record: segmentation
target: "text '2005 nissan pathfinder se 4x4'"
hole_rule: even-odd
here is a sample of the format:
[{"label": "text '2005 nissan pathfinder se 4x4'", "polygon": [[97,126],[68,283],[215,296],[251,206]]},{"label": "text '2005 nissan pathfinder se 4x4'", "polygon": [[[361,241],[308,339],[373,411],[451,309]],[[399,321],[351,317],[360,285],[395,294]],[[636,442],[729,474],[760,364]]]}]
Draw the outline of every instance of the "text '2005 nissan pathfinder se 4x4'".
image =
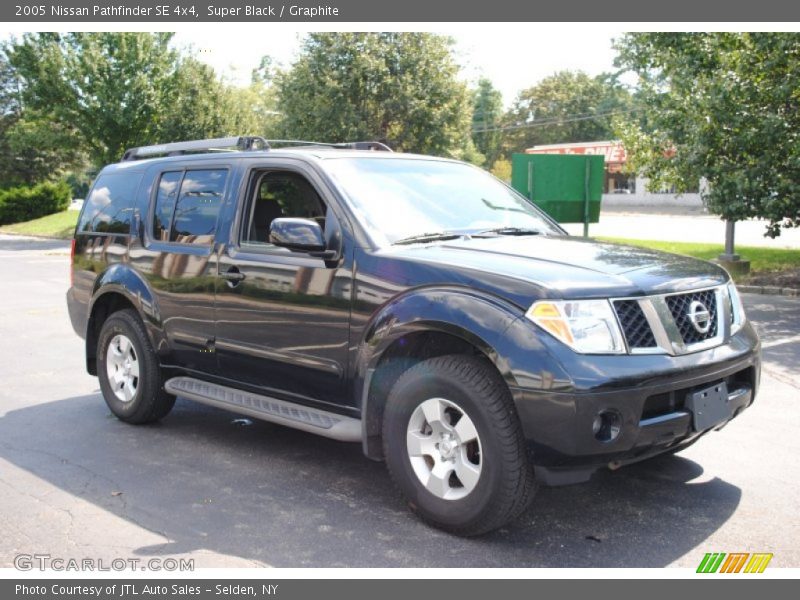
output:
[{"label": "text '2005 nissan pathfinder se 4x4'", "polygon": [[728,273],[714,264],[684,257],[571,237],[521,195],[476,167],[441,158],[393,153],[379,143],[311,144],[278,149],[260,138],[227,138],[135,148],[99,174],[83,209],[74,238],[69,310],[75,331],[86,339],[87,370],[97,376],[110,411],[128,423],[146,423],[165,417],[179,396],[343,441],[361,442],[368,458],[384,460],[411,508],[428,523],[463,536],[494,530],[516,516],[529,504],[535,484],[585,481],[597,467],[615,467],[688,446],[705,433],[723,426],[753,402],[760,374],[760,345]]}]

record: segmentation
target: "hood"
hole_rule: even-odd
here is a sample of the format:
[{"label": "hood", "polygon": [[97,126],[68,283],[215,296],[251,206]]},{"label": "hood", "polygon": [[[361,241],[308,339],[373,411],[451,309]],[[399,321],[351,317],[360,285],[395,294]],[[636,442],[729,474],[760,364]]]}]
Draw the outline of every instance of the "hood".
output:
[{"label": "hood", "polygon": [[727,273],[717,265],[693,258],[625,245],[598,242],[590,239],[565,236],[499,236],[488,238],[464,238],[440,243],[394,246],[380,254],[424,263],[433,268],[438,265],[459,271],[461,283],[468,283],[474,287],[495,287],[508,292],[521,291],[526,297],[577,298],[632,296],[675,292],[719,285],[729,280]]}]

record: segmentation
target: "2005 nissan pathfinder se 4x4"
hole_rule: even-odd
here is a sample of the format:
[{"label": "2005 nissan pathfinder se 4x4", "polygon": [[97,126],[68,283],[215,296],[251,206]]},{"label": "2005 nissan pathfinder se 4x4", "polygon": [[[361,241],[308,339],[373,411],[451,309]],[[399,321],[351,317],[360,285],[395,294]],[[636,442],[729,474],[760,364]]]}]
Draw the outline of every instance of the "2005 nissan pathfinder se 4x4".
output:
[{"label": "2005 nissan pathfinder se 4x4", "polygon": [[246,136],[135,148],[100,172],[82,211],[74,238],[69,311],[75,331],[86,340],[86,369],[97,377],[109,409],[126,423],[146,423],[165,417],[179,396],[338,440],[361,443],[368,458],[384,460],[412,510],[429,523],[462,536],[494,530],[518,515],[531,501],[536,480],[551,484],[585,481],[597,468],[618,466],[684,448],[709,431],[719,429],[753,402],[760,374],[760,344],[729,275],[718,266],[690,258],[570,237],[528,200],[478,168],[452,160],[391,152],[379,143],[274,145]]}]

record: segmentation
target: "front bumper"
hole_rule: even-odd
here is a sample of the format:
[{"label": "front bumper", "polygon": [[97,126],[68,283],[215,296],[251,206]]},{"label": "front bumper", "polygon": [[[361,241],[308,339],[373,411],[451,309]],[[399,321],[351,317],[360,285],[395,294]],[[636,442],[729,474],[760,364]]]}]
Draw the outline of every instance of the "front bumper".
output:
[{"label": "front bumper", "polygon": [[[570,389],[516,388],[513,393],[525,436],[529,442],[534,462],[545,483],[558,484],[586,480],[598,467],[607,466],[614,468],[684,446],[709,431],[721,428],[754,401],[760,378],[760,345],[754,329],[748,324],[723,346],[679,357],[665,355],[588,357],[575,354],[574,364],[561,362],[566,372],[575,373]],[[722,382],[727,390],[726,413],[709,427],[703,427],[703,420],[694,414],[693,394]],[[599,439],[593,426],[598,415],[605,410],[618,417],[619,434],[607,442]]]}]

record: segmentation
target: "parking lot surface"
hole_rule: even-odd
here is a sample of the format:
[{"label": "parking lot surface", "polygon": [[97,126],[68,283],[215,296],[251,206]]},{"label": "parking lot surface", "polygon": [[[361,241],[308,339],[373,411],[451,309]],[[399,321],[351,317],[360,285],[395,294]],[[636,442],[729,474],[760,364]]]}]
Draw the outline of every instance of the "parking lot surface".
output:
[{"label": "parking lot surface", "polygon": [[63,296],[68,284],[68,247],[66,243],[0,236],[0,508],[0,567],[10,567],[18,554],[47,553],[54,557],[94,559],[192,557],[196,567],[276,566],[423,567],[696,567],[706,552],[773,552],[771,567],[800,567],[800,522],[795,515],[800,486],[800,306],[796,298],[744,295],[749,317],[757,324],[765,347],[762,386],[755,405],[718,434],[714,432],[678,456],[659,458],[611,472],[600,472],[587,484],[540,490],[531,508],[514,525],[478,539],[460,539],[429,528],[409,514],[381,464],[364,459],[359,445],[339,443],[266,423],[237,420],[237,415],[179,399],[173,412],[157,425],[134,427],[118,422],[105,407],[95,378],[85,374],[83,343],[71,329]]}]

